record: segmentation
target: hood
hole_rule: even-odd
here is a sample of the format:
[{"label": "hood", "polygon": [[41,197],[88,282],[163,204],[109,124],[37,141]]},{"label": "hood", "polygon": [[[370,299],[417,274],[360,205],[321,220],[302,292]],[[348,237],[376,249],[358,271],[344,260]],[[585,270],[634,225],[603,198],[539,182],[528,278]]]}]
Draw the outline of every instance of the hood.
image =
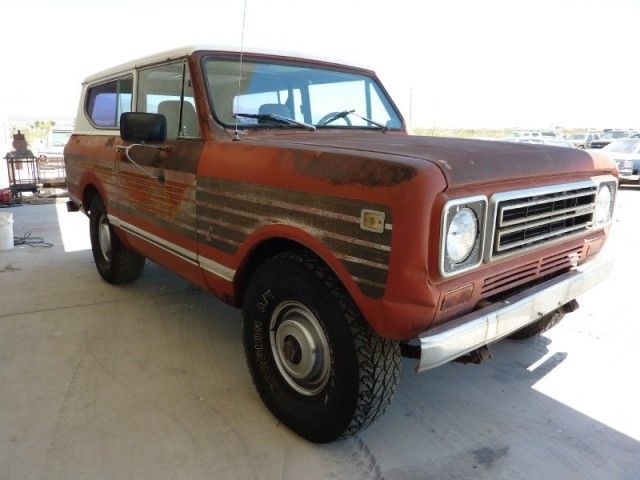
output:
[{"label": "hood", "polygon": [[476,183],[488,183],[518,178],[545,177],[575,173],[591,172],[599,167],[607,169],[615,167],[606,163],[596,162],[593,156],[583,150],[540,145],[481,140],[386,134],[379,132],[338,132],[334,130],[309,133],[282,134],[271,136],[267,141],[263,136],[259,139],[254,137],[255,141],[281,147],[297,145],[311,150],[339,149],[350,151],[354,154],[381,154],[427,161],[437,165],[443,173],[450,187],[459,187]]}]

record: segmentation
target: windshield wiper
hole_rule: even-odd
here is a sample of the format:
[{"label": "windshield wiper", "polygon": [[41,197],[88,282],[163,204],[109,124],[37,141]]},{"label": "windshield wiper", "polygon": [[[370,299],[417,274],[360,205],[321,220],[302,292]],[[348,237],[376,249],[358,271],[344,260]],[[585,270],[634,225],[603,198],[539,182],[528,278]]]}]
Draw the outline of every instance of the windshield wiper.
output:
[{"label": "windshield wiper", "polygon": [[391,130],[387,126],[355,113],[355,110],[346,110],[339,112],[334,115],[318,126],[324,126],[337,120],[345,118],[349,115],[353,115],[369,123],[370,124],[380,128],[385,133]]},{"label": "windshield wiper", "polygon": [[259,114],[241,113],[235,113],[233,117],[238,117],[256,119],[260,121],[270,121],[274,123],[284,125],[301,127],[311,131],[315,131],[316,127],[312,125],[292,119],[288,117],[276,114],[270,113]]}]

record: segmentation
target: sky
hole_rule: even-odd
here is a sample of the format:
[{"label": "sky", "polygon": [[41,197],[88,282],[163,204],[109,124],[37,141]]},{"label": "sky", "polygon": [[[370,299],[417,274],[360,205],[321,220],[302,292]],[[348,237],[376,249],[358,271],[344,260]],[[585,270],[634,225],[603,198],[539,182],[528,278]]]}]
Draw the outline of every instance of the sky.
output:
[{"label": "sky", "polygon": [[[640,98],[638,56],[640,16],[640,0],[537,0],[405,0],[385,1],[367,0],[246,0],[244,47],[296,52],[366,66],[376,71],[406,119],[413,127],[502,128],[549,128],[553,127],[640,128]],[[0,117],[74,118],[82,80],[89,74],[150,54],[192,44],[237,46],[241,44],[244,0],[124,1],[24,0],[0,3]]]}]

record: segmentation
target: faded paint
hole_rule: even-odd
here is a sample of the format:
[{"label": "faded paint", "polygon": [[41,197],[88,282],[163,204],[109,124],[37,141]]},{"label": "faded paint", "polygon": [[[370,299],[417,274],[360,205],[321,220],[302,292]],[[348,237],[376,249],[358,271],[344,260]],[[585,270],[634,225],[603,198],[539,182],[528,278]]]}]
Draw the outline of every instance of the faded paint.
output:
[{"label": "faded paint", "polygon": [[[596,152],[592,154],[579,149],[564,148],[493,141],[403,135],[396,133],[386,135],[380,132],[348,131],[340,134],[321,132],[316,135],[293,133],[263,140],[256,136],[255,141],[266,145],[281,146],[285,148],[305,148],[309,150],[340,152],[336,156],[360,156],[364,159],[384,155],[394,155],[394,167],[387,166],[385,174],[391,177],[398,176],[398,184],[416,170],[411,164],[402,170],[404,159],[427,161],[439,166],[450,188],[458,188],[479,183],[496,183],[508,178],[546,178],[553,175],[608,173],[613,172],[611,161]],[[368,171],[374,170],[372,166],[367,166]]]},{"label": "faded paint", "polygon": [[[372,327],[381,335],[401,339],[413,338],[428,328],[471,311],[484,298],[521,284],[519,273],[534,263],[538,278],[547,258],[556,270],[588,259],[590,246],[602,244],[607,229],[593,231],[567,241],[483,265],[470,272],[447,279],[438,274],[441,209],[448,199],[579,180],[600,173],[616,174],[613,164],[601,156],[558,148],[481,141],[414,137],[401,130],[390,132],[321,128],[312,133],[279,128],[244,129],[238,142],[233,140],[233,132],[216,122],[209,107],[199,62],[207,52],[195,51],[188,59],[202,139],[165,142],[171,148],[166,154],[144,146],[131,149],[144,174],[114,149],[124,143],[109,129],[102,135],[74,135],[65,150],[70,197],[81,204],[87,187],[94,186],[106,200],[107,210],[137,229],[138,235],[116,229],[125,243],[231,304],[239,300],[236,274],[260,243],[276,238],[289,239],[314,251],[335,273]],[[362,209],[384,212],[386,228],[379,234],[361,229],[359,223]],[[440,312],[445,293],[472,285],[469,300]],[[144,239],[145,234],[166,240],[188,254],[185,258]],[[221,267],[224,275],[203,267],[204,262]]]}]

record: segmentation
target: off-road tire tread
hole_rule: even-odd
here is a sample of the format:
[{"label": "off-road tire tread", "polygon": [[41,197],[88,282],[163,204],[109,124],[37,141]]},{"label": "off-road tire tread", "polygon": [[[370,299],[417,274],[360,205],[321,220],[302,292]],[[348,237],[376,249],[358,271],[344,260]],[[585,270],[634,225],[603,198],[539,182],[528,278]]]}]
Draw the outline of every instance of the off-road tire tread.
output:
[{"label": "off-road tire tread", "polygon": [[392,401],[399,382],[401,361],[399,341],[384,338],[375,333],[367,323],[351,298],[333,272],[317,257],[304,250],[283,252],[273,257],[274,261],[285,260],[299,263],[321,280],[338,303],[351,330],[356,348],[359,366],[359,393],[356,408],[350,424],[339,438],[348,438],[368,426],[383,414]]}]

